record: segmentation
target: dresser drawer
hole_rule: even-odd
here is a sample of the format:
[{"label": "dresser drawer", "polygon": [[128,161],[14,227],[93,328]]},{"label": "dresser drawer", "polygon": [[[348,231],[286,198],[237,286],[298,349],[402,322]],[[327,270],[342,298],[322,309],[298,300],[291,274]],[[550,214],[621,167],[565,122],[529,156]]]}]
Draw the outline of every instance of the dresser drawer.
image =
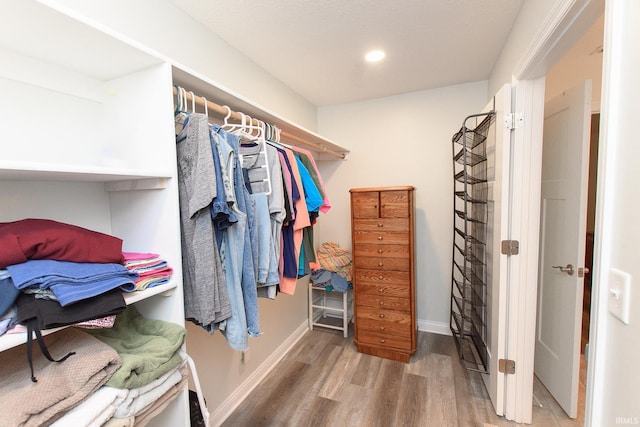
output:
[{"label": "dresser drawer", "polygon": [[396,232],[408,232],[410,227],[409,220],[404,218],[394,219],[387,218],[383,219],[354,219],[353,224],[353,229],[359,231],[373,231]]},{"label": "dresser drawer", "polygon": [[357,268],[384,270],[405,271],[409,271],[410,264],[408,258],[398,258],[366,257],[355,257],[354,266]]},{"label": "dresser drawer", "polygon": [[405,350],[411,350],[411,342],[409,339],[392,335],[380,334],[369,331],[362,331],[358,337],[358,343],[362,345],[373,345]]},{"label": "dresser drawer", "polygon": [[404,337],[382,333],[382,334],[375,332],[363,330],[358,333],[358,344],[363,345],[371,345],[380,346],[404,350],[412,350],[411,341],[408,336]]},{"label": "dresser drawer", "polygon": [[395,297],[373,294],[358,294],[356,300],[356,304],[359,306],[375,307],[390,310],[411,311],[411,300],[408,298]]},{"label": "dresser drawer", "polygon": [[398,338],[402,338],[407,339],[411,337],[411,324],[406,322],[393,322],[382,320],[373,320],[365,316],[360,316],[356,313],[356,322],[358,331],[366,331],[376,333],[380,335],[393,335]]},{"label": "dresser drawer", "polygon": [[[387,322],[390,324],[394,324],[410,326],[412,321],[411,314],[408,312],[389,310],[383,309],[376,307],[356,306],[356,319],[367,319],[376,322]],[[362,325],[358,325],[359,328]]]},{"label": "dresser drawer", "polygon": [[370,243],[387,244],[406,244],[409,238],[409,232],[397,232],[397,233],[373,231],[363,231],[353,230],[353,240],[354,245],[364,243],[372,244]]},{"label": "dresser drawer", "polygon": [[409,259],[410,255],[410,246],[406,244],[393,245],[389,244],[377,244],[379,243],[370,244],[363,243],[354,246],[353,251],[354,258],[361,257],[378,257],[405,258]]},{"label": "dresser drawer", "polygon": [[387,285],[392,284],[409,286],[410,282],[410,272],[406,271],[388,271],[365,269],[360,269],[356,268],[354,271],[354,280],[357,285],[364,283],[368,283],[380,285]]},{"label": "dresser drawer", "polygon": [[361,295],[375,295],[388,296],[402,298],[411,298],[411,288],[408,283],[406,284],[377,284],[361,282],[355,285],[356,290],[358,297]]}]

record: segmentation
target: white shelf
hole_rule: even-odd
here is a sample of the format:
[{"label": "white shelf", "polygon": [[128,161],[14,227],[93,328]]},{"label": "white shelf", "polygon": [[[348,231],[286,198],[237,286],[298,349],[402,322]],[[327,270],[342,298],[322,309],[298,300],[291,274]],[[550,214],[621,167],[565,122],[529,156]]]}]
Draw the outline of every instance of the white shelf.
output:
[{"label": "white shelf", "polygon": [[169,296],[174,289],[176,288],[177,284],[177,280],[173,278],[169,283],[149,288],[143,291],[138,291],[130,293],[123,293],[124,298],[127,306],[154,296],[159,295]]},{"label": "white shelf", "polygon": [[23,55],[103,81],[110,80],[158,64],[163,61],[110,36],[36,1],[3,2],[3,18],[0,27],[0,46],[12,51],[19,52]]},{"label": "white shelf", "polygon": [[[157,295],[170,294],[177,286],[176,280],[172,280],[171,282],[164,285],[157,286],[143,291],[138,291],[130,293],[123,293],[124,298],[127,305],[130,305]],[[27,339],[26,333],[18,333],[16,334],[7,334],[0,336],[0,352],[26,343]],[[54,333],[65,328],[64,326],[59,328],[49,329],[42,331],[43,336]]]},{"label": "white shelf", "polygon": [[109,167],[55,164],[9,161],[4,161],[0,160],[0,179],[15,180],[61,181],[96,182],[111,182],[137,180],[158,179],[167,179],[171,177],[171,172],[167,171],[156,171],[113,167]]}]

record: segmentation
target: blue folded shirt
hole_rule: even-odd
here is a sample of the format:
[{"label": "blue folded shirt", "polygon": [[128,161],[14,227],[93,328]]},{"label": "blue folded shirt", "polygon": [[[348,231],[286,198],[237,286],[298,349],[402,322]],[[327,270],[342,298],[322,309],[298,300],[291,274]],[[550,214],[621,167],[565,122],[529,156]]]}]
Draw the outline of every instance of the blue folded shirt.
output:
[{"label": "blue folded shirt", "polygon": [[18,289],[23,289],[29,287],[38,287],[42,289],[51,289],[58,299],[59,303],[64,306],[80,300],[93,297],[119,287],[123,291],[131,292],[135,290],[134,281],[138,278],[138,274],[130,271],[120,264],[110,263],[80,263],[52,260],[30,260],[24,263],[8,266],[7,269],[11,275],[14,285]]}]

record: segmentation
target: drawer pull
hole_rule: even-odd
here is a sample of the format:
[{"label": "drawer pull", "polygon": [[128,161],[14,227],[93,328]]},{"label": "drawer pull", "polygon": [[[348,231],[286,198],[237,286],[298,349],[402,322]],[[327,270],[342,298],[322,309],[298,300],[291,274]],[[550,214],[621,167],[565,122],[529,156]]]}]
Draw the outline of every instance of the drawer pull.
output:
[{"label": "drawer pull", "polygon": [[383,300],[382,302],[381,300],[379,303],[380,306],[383,306],[384,304]]},{"label": "drawer pull", "polygon": [[385,316],[385,314],[379,314],[379,318],[384,318]]},{"label": "drawer pull", "polygon": [[383,278],[383,276],[379,276],[379,280],[382,280]]},{"label": "drawer pull", "polygon": [[383,250],[382,249],[378,249],[378,253],[382,254],[383,252]]},{"label": "drawer pull", "polygon": [[385,339],[380,339],[380,343],[385,343]]},{"label": "drawer pull", "polygon": [[385,291],[384,290],[383,288],[379,288],[379,292],[381,293]]},{"label": "drawer pull", "polygon": [[377,265],[381,267],[383,266],[383,263],[381,262]]},{"label": "drawer pull", "polygon": [[380,235],[378,238],[379,241],[382,241],[383,239],[382,235],[381,237]]},{"label": "drawer pull", "polygon": [[380,223],[376,226],[381,227],[383,227],[383,225],[384,224]]},{"label": "drawer pull", "polygon": [[379,330],[380,329],[382,331],[386,330],[385,329],[385,327],[384,326],[380,326]]}]

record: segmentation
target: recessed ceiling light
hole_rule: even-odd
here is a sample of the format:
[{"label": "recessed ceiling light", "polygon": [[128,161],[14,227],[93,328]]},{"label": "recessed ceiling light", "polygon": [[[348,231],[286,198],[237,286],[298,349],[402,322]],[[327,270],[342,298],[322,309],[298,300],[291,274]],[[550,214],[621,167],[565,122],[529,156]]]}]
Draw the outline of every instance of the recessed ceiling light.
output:
[{"label": "recessed ceiling light", "polygon": [[368,62],[378,62],[382,60],[385,56],[384,52],[380,50],[373,50],[368,52],[365,56],[365,60]]}]

